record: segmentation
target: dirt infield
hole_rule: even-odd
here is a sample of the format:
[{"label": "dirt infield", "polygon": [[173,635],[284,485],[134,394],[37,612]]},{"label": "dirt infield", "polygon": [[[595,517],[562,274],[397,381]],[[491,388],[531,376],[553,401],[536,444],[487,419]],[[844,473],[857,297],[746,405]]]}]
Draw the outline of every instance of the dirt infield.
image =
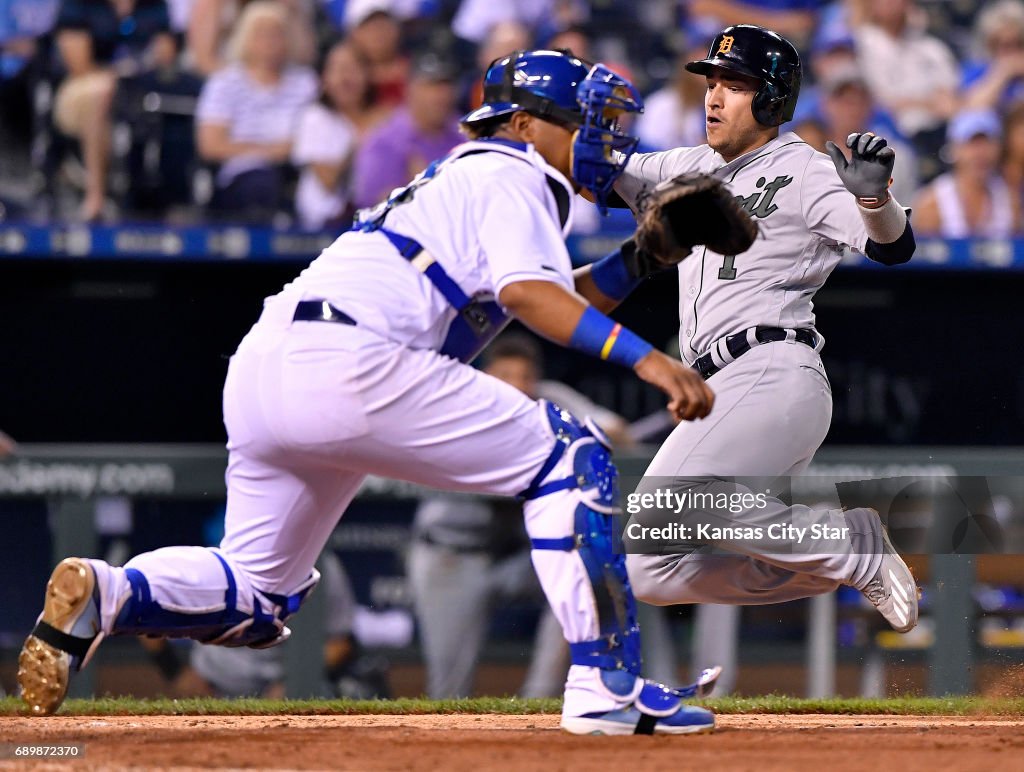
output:
[{"label": "dirt infield", "polygon": [[95,769],[204,768],[388,770],[567,770],[571,769],[776,770],[896,770],[900,772],[1021,768],[1024,751],[1024,719],[993,717],[810,715],[720,715],[719,728],[713,735],[662,737],[574,737],[559,732],[557,716],[461,715],[377,716],[273,716],[203,717],[199,716],[0,718],[0,743],[85,744],[83,759],[53,762],[43,765],[14,761],[0,761],[0,768]]}]

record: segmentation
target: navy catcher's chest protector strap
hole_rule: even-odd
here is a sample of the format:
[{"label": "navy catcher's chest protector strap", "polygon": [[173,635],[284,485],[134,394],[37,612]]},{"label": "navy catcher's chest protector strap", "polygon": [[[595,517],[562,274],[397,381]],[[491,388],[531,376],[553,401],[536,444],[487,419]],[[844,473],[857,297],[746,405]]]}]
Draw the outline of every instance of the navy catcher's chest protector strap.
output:
[{"label": "navy catcher's chest protector strap", "polygon": [[[460,153],[455,152],[433,163],[410,185],[394,193],[384,204],[353,224],[351,230],[365,232],[378,232],[384,235],[404,259],[424,274],[457,313],[439,353],[468,363],[474,359],[511,320],[494,299],[471,299],[418,241],[385,228],[383,223],[391,209],[410,200],[412,191],[435,176],[444,163],[477,154],[496,151],[527,162],[522,156],[508,150],[523,152],[527,148],[523,144],[497,139],[477,140],[487,146],[472,147]],[[555,200],[562,229],[566,227],[571,209],[571,198],[564,184],[546,173],[546,180]]]},{"label": "navy catcher's chest protector strap", "polygon": [[418,242],[378,225],[370,228],[363,226],[359,230],[381,232],[407,261],[424,274],[457,313],[439,353],[468,363],[473,360],[511,320],[494,300],[473,299],[466,294],[437,261],[430,256]]}]

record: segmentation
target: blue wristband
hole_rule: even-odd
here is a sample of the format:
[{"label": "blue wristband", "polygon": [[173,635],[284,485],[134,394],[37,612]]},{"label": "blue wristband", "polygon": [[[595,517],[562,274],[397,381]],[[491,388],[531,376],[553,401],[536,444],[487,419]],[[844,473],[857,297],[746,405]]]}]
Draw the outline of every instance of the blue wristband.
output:
[{"label": "blue wristband", "polygon": [[631,277],[627,269],[621,248],[592,264],[590,274],[596,286],[604,295],[615,300],[623,300],[642,280]]},{"label": "blue wristband", "polygon": [[651,345],[590,305],[584,312],[570,340],[571,347],[602,359],[632,368],[636,363],[653,349]]}]

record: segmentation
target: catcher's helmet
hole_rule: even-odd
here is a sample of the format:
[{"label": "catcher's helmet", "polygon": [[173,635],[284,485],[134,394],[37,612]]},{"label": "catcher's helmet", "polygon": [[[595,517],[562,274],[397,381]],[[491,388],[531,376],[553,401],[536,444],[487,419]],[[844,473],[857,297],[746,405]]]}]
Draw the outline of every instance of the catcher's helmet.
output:
[{"label": "catcher's helmet", "polygon": [[762,80],[762,85],[752,101],[752,112],[758,122],[766,126],[777,126],[793,118],[801,83],[801,64],[798,52],[790,42],[775,32],[753,25],[735,25],[725,29],[715,37],[705,59],[688,63],[685,68],[692,73],[707,75],[714,66],[729,69]]},{"label": "catcher's helmet", "polygon": [[577,183],[593,192],[598,206],[604,211],[613,186],[637,144],[637,138],[624,131],[617,123],[621,114],[643,112],[643,101],[638,91],[629,81],[600,64],[591,65],[563,50],[533,50],[516,52],[492,61],[484,77],[484,105],[460,119],[468,126],[522,110],[546,121],[564,124],[575,131],[572,149],[572,176]]},{"label": "catcher's helmet", "polygon": [[579,59],[562,51],[548,50],[516,51],[490,64],[483,79],[483,106],[461,118],[461,123],[469,125],[518,111],[529,112],[542,118],[577,124],[582,123],[583,111],[577,100],[577,89],[587,76],[591,67]]}]

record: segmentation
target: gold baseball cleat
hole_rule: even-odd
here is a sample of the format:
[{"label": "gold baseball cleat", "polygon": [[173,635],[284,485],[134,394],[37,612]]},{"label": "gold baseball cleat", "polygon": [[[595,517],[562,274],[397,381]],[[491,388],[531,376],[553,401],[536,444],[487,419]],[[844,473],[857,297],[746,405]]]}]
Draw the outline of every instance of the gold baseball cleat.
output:
[{"label": "gold baseball cleat", "polygon": [[72,668],[78,670],[86,663],[102,638],[98,605],[94,596],[96,577],[88,563],[80,558],[69,558],[62,561],[53,571],[47,584],[43,612],[31,634],[27,637],[19,657],[18,679],[22,697],[32,715],[51,715],[60,707],[66,695]]}]

